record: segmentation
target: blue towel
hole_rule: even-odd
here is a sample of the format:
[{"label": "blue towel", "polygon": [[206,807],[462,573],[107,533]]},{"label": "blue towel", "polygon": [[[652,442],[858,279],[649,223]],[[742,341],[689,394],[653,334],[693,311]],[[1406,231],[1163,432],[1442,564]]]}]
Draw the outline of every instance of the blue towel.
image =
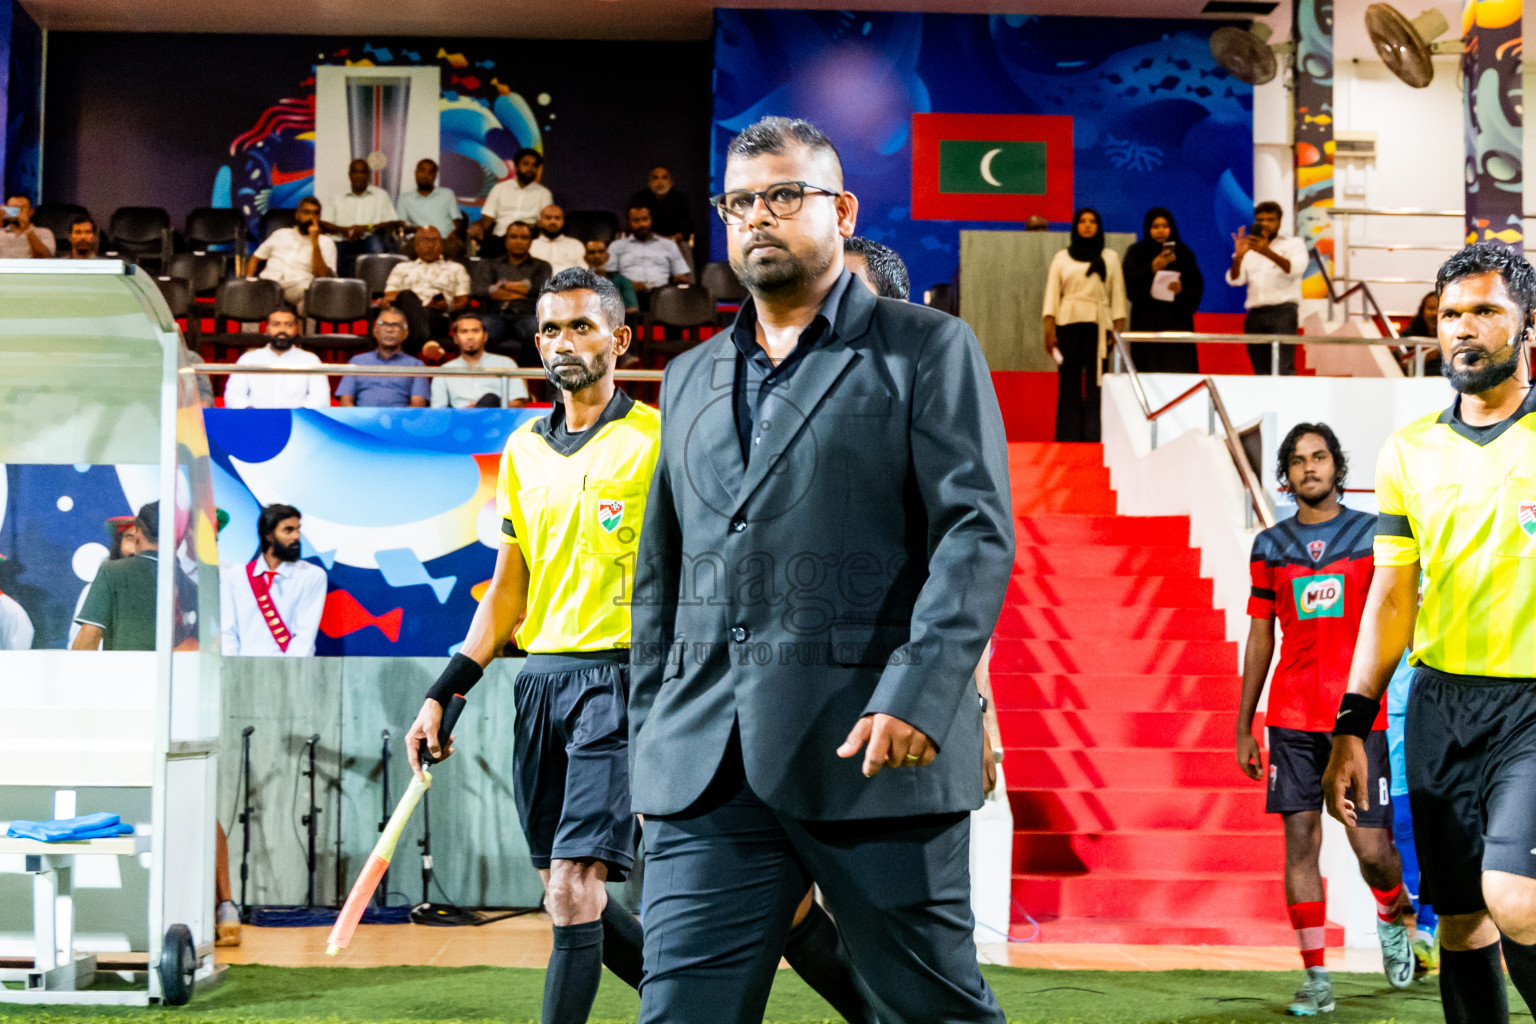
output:
[{"label": "blue towel", "polygon": [[66,819],[40,821],[12,820],[7,830],[7,837],[32,839],[44,842],[76,841],[133,834],[133,826],[121,822],[119,815],[103,812]]}]

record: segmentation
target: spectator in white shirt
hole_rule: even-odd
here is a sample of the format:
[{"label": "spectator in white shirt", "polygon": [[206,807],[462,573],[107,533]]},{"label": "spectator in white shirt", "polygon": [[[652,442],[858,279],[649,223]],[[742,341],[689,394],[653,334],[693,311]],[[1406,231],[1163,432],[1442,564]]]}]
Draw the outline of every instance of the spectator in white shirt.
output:
[{"label": "spectator in white shirt", "polygon": [[551,203],[540,211],[538,223],[539,236],[533,241],[530,251],[531,255],[550,263],[553,274],[572,267],[584,265],[585,248],[581,240],[562,234],[565,223],[562,207]]},{"label": "spectator in white shirt", "polygon": [[364,159],[355,159],[348,166],[350,190],[339,195],[332,203],[331,221],[322,224],[326,231],[338,236],[340,263],[338,268],[341,276],[353,276],[357,256],[367,253],[381,253],[385,251],[385,237],[401,224],[387,191],[369,182],[373,173]]},{"label": "spectator in white shirt", "polygon": [[643,206],[635,206],[627,211],[631,235],[615,240],[609,247],[609,271],[626,276],[633,284],[644,305],[648,302],[647,292],[671,284],[686,284],[692,281],[689,266],[675,242],[671,239],[654,234],[651,210]]},{"label": "spectator in white shirt", "polygon": [[14,259],[37,258],[51,258],[56,252],[56,239],[48,228],[33,225],[32,220],[33,207],[27,196],[17,195],[6,199],[4,212],[0,217],[0,258]]},{"label": "spectator in white shirt", "polygon": [[[224,394],[225,408],[329,408],[331,400],[327,378],[321,374],[249,374],[233,373],[228,378]],[[294,309],[285,305],[273,311],[266,322],[267,345],[245,351],[238,360],[238,365],[310,367],[321,365],[318,356],[299,347],[296,342],[300,329],[298,317]]]},{"label": "spectator in white shirt", "polygon": [[505,231],[514,222],[523,222],[531,227],[537,223],[540,210],[554,202],[551,191],[539,182],[543,161],[542,155],[535,149],[525,148],[518,151],[514,158],[515,176],[499,183],[491,189],[481,208],[481,217],[467,229],[471,239],[483,240],[479,256],[487,258],[502,255]]},{"label": "spectator in white shirt", "polygon": [[1049,268],[1043,307],[1045,347],[1058,364],[1058,395],[1055,439],[1059,442],[1099,442],[1101,433],[1100,410],[1100,372],[1106,349],[1105,331],[1125,331],[1129,311],[1119,254],[1106,248],[1101,218],[1096,210],[1084,207],[1075,213],[1068,249],[1056,253]]},{"label": "spectator in white shirt", "polygon": [[282,289],[286,300],[303,315],[303,302],[309,285],[317,277],[334,276],[337,263],[337,247],[335,241],[324,234],[321,225],[321,203],[313,197],[305,197],[295,209],[295,227],[276,229],[252,254],[247,274],[277,282]]},{"label": "spectator in white shirt", "polygon": [[406,344],[406,350],[430,358],[440,358],[444,353],[441,342],[447,339],[451,315],[467,306],[470,294],[470,279],[464,265],[444,258],[442,237],[436,226],[426,225],[417,230],[414,240],[416,259],[396,264],[387,279],[381,301],[382,308],[396,308],[405,315],[410,326],[410,336]]},{"label": "spectator in white shirt", "polygon": [[226,656],[313,657],[327,590],[327,575],[321,567],[301,560],[301,515],[298,509],[281,503],[264,506],[258,520],[260,552],[246,565],[221,565],[220,579],[222,652]]},{"label": "spectator in white shirt", "polygon": [[[431,406],[435,408],[456,408],[524,406],[530,398],[527,386],[521,378],[498,377],[464,378],[434,377],[431,386]],[[453,339],[460,353],[458,357],[444,364],[444,369],[481,369],[514,368],[517,364],[510,358],[485,351],[488,335],[480,314],[470,313],[459,317],[453,324]]]},{"label": "spectator in white shirt", "polygon": [[[1296,335],[1299,324],[1299,303],[1302,297],[1302,280],[1309,262],[1306,247],[1302,239],[1279,236],[1283,213],[1279,204],[1266,200],[1255,207],[1254,228],[1251,233],[1241,227],[1233,236],[1234,254],[1226,279],[1230,286],[1246,286],[1244,333]],[[1255,374],[1268,375],[1271,371],[1271,345],[1250,343],[1248,350]],[[1282,376],[1295,373],[1295,345],[1280,345],[1280,368]]]}]

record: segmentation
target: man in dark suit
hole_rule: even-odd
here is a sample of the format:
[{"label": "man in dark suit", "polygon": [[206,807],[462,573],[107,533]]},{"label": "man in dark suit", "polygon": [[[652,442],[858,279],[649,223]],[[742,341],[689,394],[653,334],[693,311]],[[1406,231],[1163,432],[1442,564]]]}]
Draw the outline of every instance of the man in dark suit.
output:
[{"label": "man in dark suit", "polygon": [[793,912],[811,882],[818,883],[883,1021],[1003,1022],[1003,1016],[976,966],[968,873],[969,811],[981,805],[981,711],[971,677],[1000,611],[1014,548],[1003,424],[980,349],[966,324],[935,310],[874,297],[842,266],[843,239],[854,232],[858,200],[842,188],[841,166],[831,142],[807,122],[768,117],[730,143],[723,195],[712,200],[728,228],[730,262],[751,294],[732,328],[671,362],[662,385],[662,448],[641,533],[632,620],[631,765],[633,807],[646,819],[645,960],[641,1022],[759,1022]]}]

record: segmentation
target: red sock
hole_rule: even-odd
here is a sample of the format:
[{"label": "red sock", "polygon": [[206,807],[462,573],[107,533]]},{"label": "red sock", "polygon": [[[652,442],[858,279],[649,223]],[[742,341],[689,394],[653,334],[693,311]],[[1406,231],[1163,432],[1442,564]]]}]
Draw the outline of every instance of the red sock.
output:
[{"label": "red sock", "polygon": [[1402,894],[1402,883],[1400,882],[1389,891],[1378,890],[1372,887],[1371,891],[1375,900],[1378,918],[1383,922],[1390,923],[1397,920],[1401,912],[1397,906]]},{"label": "red sock", "polygon": [[1324,967],[1325,922],[1325,901],[1291,904],[1287,908],[1296,936],[1305,968]]}]

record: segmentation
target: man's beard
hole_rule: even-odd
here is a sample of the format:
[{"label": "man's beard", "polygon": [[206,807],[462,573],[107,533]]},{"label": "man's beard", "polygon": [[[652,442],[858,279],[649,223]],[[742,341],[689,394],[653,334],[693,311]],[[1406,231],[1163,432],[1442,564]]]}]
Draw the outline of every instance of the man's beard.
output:
[{"label": "man's beard", "polygon": [[563,229],[552,230],[550,229],[541,227],[540,230],[544,237],[548,239],[553,240],[559,237]]},{"label": "man's beard", "polygon": [[269,338],[269,345],[276,351],[285,351],[293,346],[295,340],[294,336],[273,334]]},{"label": "man's beard", "polygon": [[1512,346],[1511,356],[1503,362],[1492,362],[1491,353],[1485,354],[1471,369],[1456,369],[1454,357],[1442,360],[1442,373],[1456,391],[1462,394],[1479,394],[1486,393],[1514,376],[1524,355],[1523,344],[1517,343]]},{"label": "man's beard", "polygon": [[[745,253],[739,260],[733,259],[731,265],[741,282],[754,293],[769,293],[792,290],[816,280],[831,267],[835,254],[830,251],[814,253],[810,259],[804,259],[793,254],[786,245],[781,250],[789,258],[776,260],[770,263],[753,263]],[[759,239],[748,239],[748,245]]]},{"label": "man's beard", "polygon": [[291,545],[279,545],[274,540],[269,543],[269,551],[280,561],[292,563],[300,560],[302,542],[296,542]]},{"label": "man's beard", "polygon": [[1337,491],[1336,480],[1328,489],[1322,492],[1315,498],[1304,497],[1299,490],[1293,490],[1293,496],[1298,504],[1315,509],[1326,503]]},{"label": "man's beard", "polygon": [[[556,363],[546,365],[546,378],[559,389],[573,393],[581,391],[601,381],[608,371],[608,360],[605,353],[594,355],[590,366],[576,357],[567,357]],[[563,375],[557,372],[562,367],[580,367],[581,372],[575,375]]]}]

